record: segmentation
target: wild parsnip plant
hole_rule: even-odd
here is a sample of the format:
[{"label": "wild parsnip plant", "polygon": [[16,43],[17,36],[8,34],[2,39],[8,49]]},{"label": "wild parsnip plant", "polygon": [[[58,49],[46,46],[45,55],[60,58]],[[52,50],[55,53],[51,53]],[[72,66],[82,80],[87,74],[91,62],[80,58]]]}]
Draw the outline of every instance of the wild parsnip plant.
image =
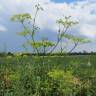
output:
[{"label": "wild parsnip plant", "polygon": [[[36,10],[35,14],[34,16],[30,16],[32,15],[28,13],[15,14],[17,15],[12,16],[11,20],[17,22],[21,23],[23,27],[23,31],[18,33],[20,35],[24,37],[25,37],[26,41],[23,45],[23,47],[27,50],[29,46],[31,46],[33,50],[34,53],[40,55],[38,54],[43,53],[44,56],[47,53],[52,54],[56,49],[59,45],[61,41],[67,39],[68,41],[72,41],[74,44],[74,45],[70,51],[68,52],[72,52],[79,44],[87,43],[90,42],[90,41],[84,38],[82,38],[69,34],[67,33],[69,33],[68,30],[69,29],[79,23],[71,19],[71,16],[65,17],[62,18],[56,21],[56,23],[57,23],[59,27],[56,38],[57,38],[57,42],[56,40],[55,43],[51,41],[48,40],[48,38],[49,37],[45,36],[43,37],[45,38],[41,38],[41,40],[36,40],[35,38],[38,33],[40,29],[37,24],[36,21],[38,22],[37,19],[38,16],[40,11],[44,11],[44,9],[39,5],[41,4],[38,4],[35,6]],[[30,26],[32,27],[27,27]],[[47,37],[46,39],[45,37],[46,37]]]}]

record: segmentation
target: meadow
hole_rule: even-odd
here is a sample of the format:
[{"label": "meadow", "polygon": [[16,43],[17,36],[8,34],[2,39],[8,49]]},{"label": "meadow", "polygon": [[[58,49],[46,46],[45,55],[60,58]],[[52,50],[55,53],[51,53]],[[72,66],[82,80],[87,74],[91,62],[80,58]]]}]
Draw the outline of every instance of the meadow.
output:
[{"label": "meadow", "polygon": [[0,96],[96,96],[96,55],[84,55],[58,56],[38,56],[26,56],[28,55],[21,56],[18,55],[14,56],[10,56],[0,57]]},{"label": "meadow", "polygon": [[[84,0],[84,5],[81,2],[79,5],[79,1],[83,1],[83,0],[79,0],[76,4],[75,0],[74,3],[69,3],[71,4],[64,3],[64,9],[62,4],[53,3],[50,5],[51,0],[48,0],[48,2],[43,0],[36,0],[36,2],[32,1],[34,3],[38,2],[36,3],[38,4],[32,4],[32,8],[30,7],[29,6],[31,2],[27,3],[27,0],[24,4],[22,8],[21,7],[22,3],[24,2],[20,0],[9,0],[10,3],[8,6],[6,6],[1,5],[0,9],[4,10],[4,23],[2,18],[0,18],[1,22],[5,24],[5,27],[1,26],[1,32],[2,30],[7,31],[3,34],[1,34],[1,46],[0,50],[3,50],[2,43],[4,43],[4,49],[0,54],[0,96],[96,96],[96,52],[92,52],[95,50],[95,38],[95,25],[93,23],[93,18],[95,15],[93,8],[92,7],[90,11],[88,7],[84,6],[90,4],[93,2],[86,2],[86,4]],[[17,1],[16,6],[19,6],[14,9],[14,5],[13,1]],[[13,36],[16,34],[22,38],[20,39],[16,37]],[[41,1],[45,1],[44,6],[42,5]],[[91,44],[87,46],[83,44],[89,44],[90,43]],[[12,52],[21,52],[19,53],[10,53]],[[29,53],[27,54],[23,54],[22,52]],[[11,3],[13,7],[9,7]],[[9,11],[5,10],[8,7]],[[30,9],[30,11],[24,9]],[[79,55],[81,54],[87,54],[85,55]],[[5,19],[5,14],[7,16]],[[32,9],[32,13],[31,14],[31,9]],[[62,12],[60,11],[58,10],[62,10]],[[78,8],[75,10],[73,9]],[[12,11],[12,14],[8,14],[11,13]],[[85,47],[81,46],[84,45]],[[88,52],[93,51],[90,53]],[[73,13],[76,12],[76,14]],[[4,7],[5,9],[2,8]],[[63,10],[66,9],[65,11]],[[2,10],[0,11],[3,12]],[[83,12],[84,14],[81,13]],[[6,18],[8,19],[7,21]],[[6,32],[8,31],[9,33]],[[4,35],[5,37],[2,36]],[[8,38],[6,39],[3,38]],[[22,50],[21,48],[22,45]],[[9,47],[8,49],[6,48]],[[6,53],[9,52],[8,54]],[[74,55],[71,54],[76,54]],[[39,2],[40,1],[40,5]],[[6,20],[6,24],[5,23]]]}]

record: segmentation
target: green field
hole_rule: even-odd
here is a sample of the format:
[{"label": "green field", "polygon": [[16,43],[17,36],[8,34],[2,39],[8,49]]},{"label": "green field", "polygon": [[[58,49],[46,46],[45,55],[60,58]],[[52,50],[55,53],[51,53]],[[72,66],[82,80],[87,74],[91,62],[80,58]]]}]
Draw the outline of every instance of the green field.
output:
[{"label": "green field", "polygon": [[0,96],[96,96],[96,55],[88,55],[84,56],[82,55],[64,56],[59,57],[61,56],[42,57],[38,57],[34,56],[34,57],[24,55],[26,56],[20,57],[22,56],[13,56],[15,57],[8,56],[4,57],[0,57]]}]

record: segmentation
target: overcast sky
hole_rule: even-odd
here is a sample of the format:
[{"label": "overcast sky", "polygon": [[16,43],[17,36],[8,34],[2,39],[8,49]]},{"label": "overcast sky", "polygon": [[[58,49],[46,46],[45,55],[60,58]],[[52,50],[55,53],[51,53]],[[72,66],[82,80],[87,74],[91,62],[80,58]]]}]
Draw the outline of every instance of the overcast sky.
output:
[{"label": "overcast sky", "polygon": [[[84,50],[91,51],[96,51],[96,45],[95,41],[96,35],[96,0],[0,0],[0,49],[1,51],[7,49],[7,51],[17,52],[23,50],[21,45],[24,41],[24,38],[20,37],[21,36],[16,35],[16,32],[18,32],[22,30],[22,26],[18,23],[13,23],[10,19],[12,15],[19,13],[27,13],[25,12],[32,14],[33,16],[35,11],[34,6],[35,4],[40,3],[41,5],[44,9],[44,11],[40,13],[38,18],[37,21],[38,24],[41,29],[41,30],[44,34],[46,33],[49,38],[52,39],[55,35],[57,31],[58,28],[56,24],[56,20],[60,18],[64,15],[64,16],[68,16],[71,15],[72,17],[72,19],[80,21],[79,22],[79,24],[71,29],[71,31],[75,33],[86,38],[88,38],[93,41],[92,43],[81,46],[79,46],[76,50],[80,51]],[[39,36],[38,34],[38,36],[37,39]]]}]

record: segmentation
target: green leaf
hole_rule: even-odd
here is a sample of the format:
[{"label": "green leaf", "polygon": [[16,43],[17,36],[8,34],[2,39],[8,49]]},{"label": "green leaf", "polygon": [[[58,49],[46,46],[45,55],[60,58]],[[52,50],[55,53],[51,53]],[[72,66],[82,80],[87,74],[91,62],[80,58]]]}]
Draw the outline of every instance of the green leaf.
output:
[{"label": "green leaf", "polygon": [[25,13],[21,14],[17,14],[12,16],[11,20],[13,21],[20,22],[24,22],[26,20],[31,20],[32,18],[32,16],[28,13]]},{"label": "green leaf", "polygon": [[35,42],[31,41],[29,41],[26,43],[30,45],[34,48],[38,47],[36,48],[45,47],[51,47],[55,45],[54,43],[47,41],[42,41],[44,42],[40,41]]},{"label": "green leaf", "polygon": [[57,23],[64,26],[65,27],[70,27],[74,25],[78,24],[78,22],[71,20],[70,21],[70,17],[65,17],[65,18],[57,20]]},{"label": "green leaf", "polygon": [[26,36],[30,34],[30,30],[26,29],[24,29],[24,31],[16,33],[21,36]]},{"label": "green leaf", "polygon": [[66,38],[75,42],[87,43],[92,42],[90,40],[83,38],[82,38],[68,34],[62,34],[61,36]]}]

